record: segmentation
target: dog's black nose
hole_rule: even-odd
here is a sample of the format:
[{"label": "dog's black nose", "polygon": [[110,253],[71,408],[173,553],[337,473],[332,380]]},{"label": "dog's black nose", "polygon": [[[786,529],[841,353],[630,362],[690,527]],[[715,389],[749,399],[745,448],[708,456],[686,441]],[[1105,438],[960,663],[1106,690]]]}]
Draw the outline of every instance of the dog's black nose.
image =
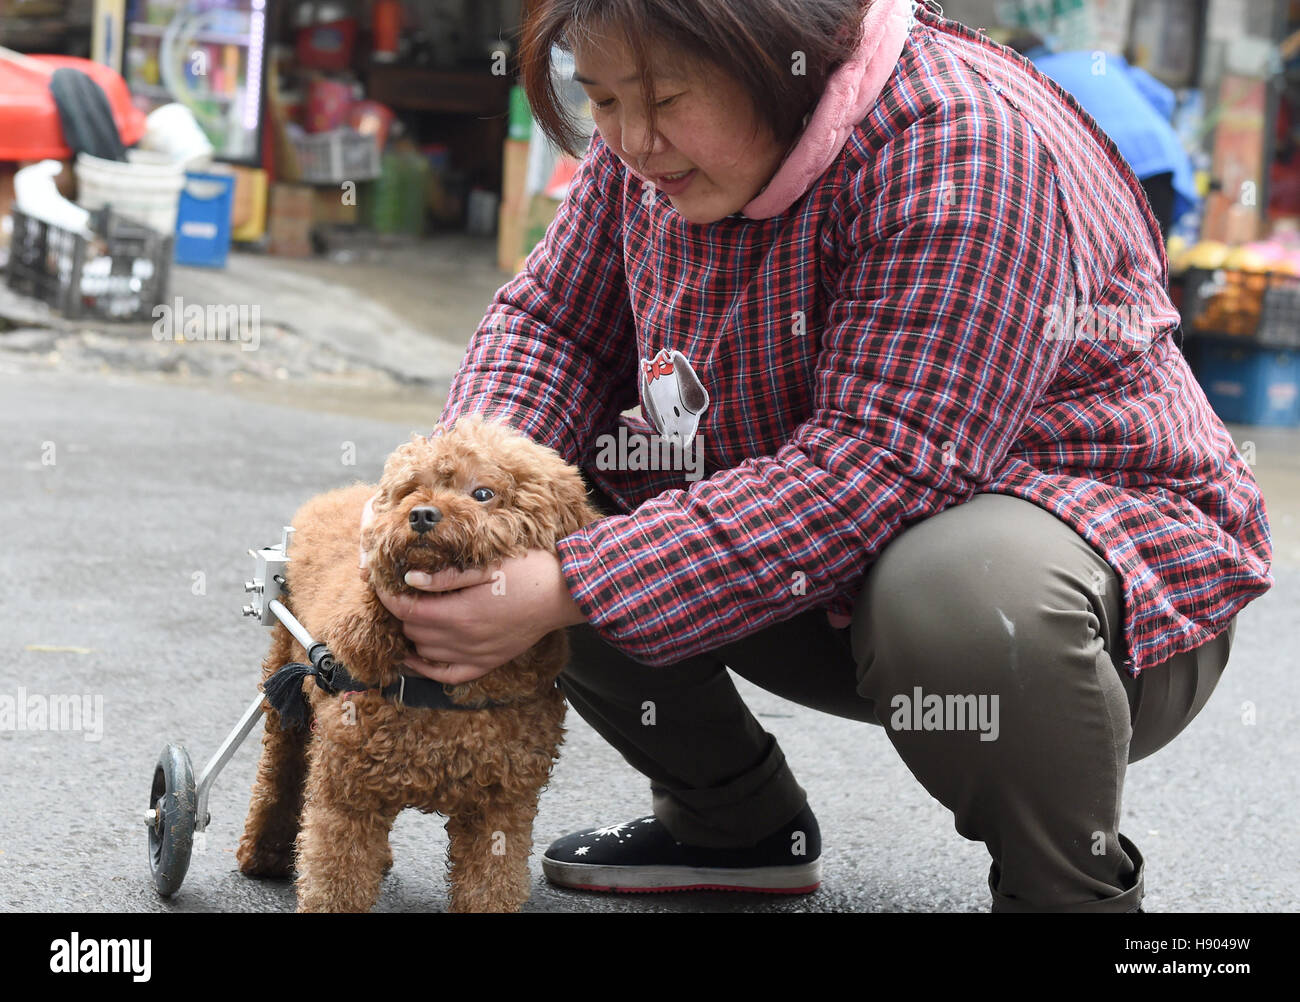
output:
[{"label": "dog's black nose", "polygon": [[415,532],[422,534],[432,529],[442,518],[442,512],[435,506],[421,506],[412,509],[409,515],[409,523]]}]

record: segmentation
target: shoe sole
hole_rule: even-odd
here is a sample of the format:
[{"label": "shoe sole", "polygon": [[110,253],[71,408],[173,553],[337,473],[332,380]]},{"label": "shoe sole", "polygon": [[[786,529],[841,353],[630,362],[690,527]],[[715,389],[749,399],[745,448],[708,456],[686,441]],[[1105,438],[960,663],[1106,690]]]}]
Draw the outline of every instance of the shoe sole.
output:
[{"label": "shoe sole", "polygon": [[553,883],[559,886],[578,890],[631,893],[655,893],[698,890],[729,891],[774,894],[806,894],[820,887],[820,860],[796,866],[749,868],[705,868],[658,866],[622,866],[563,862],[543,856],[542,863],[543,874]]}]

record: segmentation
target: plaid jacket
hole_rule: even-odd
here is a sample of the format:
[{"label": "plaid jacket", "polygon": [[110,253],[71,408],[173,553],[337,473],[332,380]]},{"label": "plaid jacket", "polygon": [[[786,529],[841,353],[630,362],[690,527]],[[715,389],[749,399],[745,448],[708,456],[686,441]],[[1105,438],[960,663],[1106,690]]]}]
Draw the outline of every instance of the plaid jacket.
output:
[{"label": "plaid jacket", "polygon": [[[546,238],[492,304],[451,386],[442,422],[473,411],[493,415],[559,452],[632,513],[605,518],[560,542],[561,568],[577,604],[607,641],[648,665],[672,664],[818,606],[847,616],[874,558],[903,529],[983,492],[1015,495],[1054,513],[1105,556],[1124,587],[1125,665],[1133,675],[1216,636],[1243,606],[1272,586],[1270,532],[1260,490],[1174,343],[1180,319],[1167,296],[1163,245],[1138,183],[1110,141],[1072,99],[1025,61],[923,8],[878,102],[831,166],[790,209],[771,219],[729,218],[707,227],[689,224],[634,178],[597,136]],[[597,468],[600,436],[656,432],[647,421],[620,415],[639,402],[640,370],[662,350],[682,353],[708,394],[698,427],[706,473]]]}]

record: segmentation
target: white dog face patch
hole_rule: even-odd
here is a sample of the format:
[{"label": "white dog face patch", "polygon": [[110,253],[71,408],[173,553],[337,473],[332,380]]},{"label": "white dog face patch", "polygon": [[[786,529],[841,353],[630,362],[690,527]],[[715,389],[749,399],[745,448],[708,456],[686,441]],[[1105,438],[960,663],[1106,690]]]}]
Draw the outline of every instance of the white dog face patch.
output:
[{"label": "white dog face patch", "polygon": [[698,428],[701,416],[709,402],[708,394],[685,356],[675,350],[660,349],[649,361],[641,360],[640,381],[642,407],[646,416],[662,437],[671,440],[679,440],[683,448],[689,445]]}]

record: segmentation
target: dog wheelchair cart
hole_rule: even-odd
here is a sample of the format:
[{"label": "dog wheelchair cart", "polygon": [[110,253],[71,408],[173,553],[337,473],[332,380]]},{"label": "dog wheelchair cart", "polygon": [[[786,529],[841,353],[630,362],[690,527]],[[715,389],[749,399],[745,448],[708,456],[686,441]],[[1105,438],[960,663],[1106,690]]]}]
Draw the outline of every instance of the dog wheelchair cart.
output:
[{"label": "dog wheelchair cart", "polygon": [[[207,805],[213,782],[263,716],[266,695],[259,693],[195,780],[189,753],[183,745],[168,744],[163,750],[156,765],[146,818],[150,869],[157,892],[167,898],[178,890],[187,873],[196,834],[203,833],[211,820]],[[325,644],[316,642],[280,600],[285,591],[284,574],[293,527],[284,527],[281,543],[249,553],[257,561],[253,579],[245,583],[245,591],[251,594],[251,603],[242,609],[245,616],[256,617],[263,626],[273,627],[277,621],[283,624],[308,653],[312,668],[329,678],[337,666]]]}]

